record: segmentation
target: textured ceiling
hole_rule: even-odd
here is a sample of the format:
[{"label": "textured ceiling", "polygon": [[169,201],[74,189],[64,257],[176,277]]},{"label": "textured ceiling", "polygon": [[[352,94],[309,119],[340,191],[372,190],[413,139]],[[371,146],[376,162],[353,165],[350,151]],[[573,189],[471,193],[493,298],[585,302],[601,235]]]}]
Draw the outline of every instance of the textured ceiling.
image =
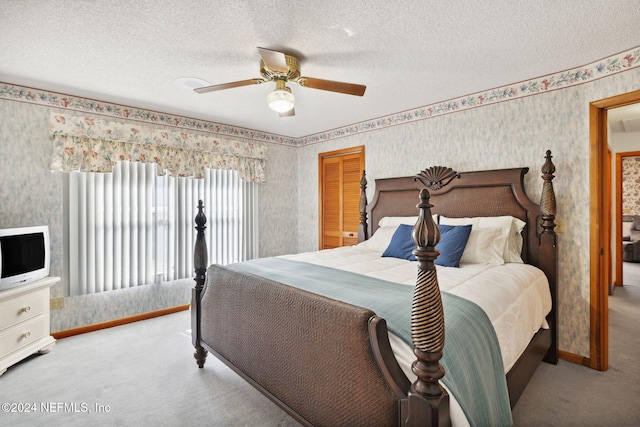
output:
[{"label": "textured ceiling", "polygon": [[[456,0],[279,1],[101,0],[0,0],[0,81],[225,124],[298,138],[485,90],[581,66],[640,45],[640,1],[610,0],[482,0],[478,1]],[[280,118],[266,106],[266,95],[275,88],[270,83],[199,95],[174,83],[180,77],[198,78],[214,84],[259,77],[259,57],[256,46],[285,51],[301,59],[302,74],[306,76],[367,85],[363,98],[290,85],[296,98],[295,117]]]}]

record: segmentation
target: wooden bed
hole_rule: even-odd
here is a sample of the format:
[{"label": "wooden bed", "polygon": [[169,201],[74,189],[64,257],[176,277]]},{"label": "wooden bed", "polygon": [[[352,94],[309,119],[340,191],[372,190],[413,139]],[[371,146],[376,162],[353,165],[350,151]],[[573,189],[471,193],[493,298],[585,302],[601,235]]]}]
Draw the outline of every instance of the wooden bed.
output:
[{"label": "wooden bed", "polygon": [[522,260],[543,270],[549,282],[552,308],[547,317],[549,328],[538,331],[523,354],[506,374],[510,404],[514,406],[541,360],[557,364],[557,249],[555,227],[555,198],[552,184],[555,168],[548,150],[542,170],[543,187],[540,204],[533,202],[524,191],[524,177],[529,168],[520,168],[458,173],[446,167],[432,167],[415,176],[375,180],[375,196],[370,204],[366,201],[366,178],[362,179],[360,241],[365,240],[376,231],[379,220],[384,217],[415,216],[418,207],[419,217],[413,231],[418,269],[411,313],[411,337],[416,358],[412,369],[418,378],[412,385],[398,365],[390,346],[386,322],[369,309],[348,304],[269,280],[215,266],[208,267],[204,234],[206,219],[201,201],[196,221],[198,233],[194,255],[196,282],[192,295],[192,331],[197,365],[202,368],[210,351],[303,425],[351,426],[398,425],[450,425],[449,397],[438,381],[445,375],[440,362],[444,345],[444,318],[434,261],[439,253],[434,248],[440,237],[432,213],[454,218],[509,215],[524,220]]}]

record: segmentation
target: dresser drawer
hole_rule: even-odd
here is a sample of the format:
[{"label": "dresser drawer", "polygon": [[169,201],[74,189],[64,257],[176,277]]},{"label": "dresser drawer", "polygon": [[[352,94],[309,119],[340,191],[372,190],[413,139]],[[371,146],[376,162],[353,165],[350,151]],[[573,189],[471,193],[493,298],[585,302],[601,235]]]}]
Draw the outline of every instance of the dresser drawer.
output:
[{"label": "dresser drawer", "polygon": [[36,316],[45,312],[49,303],[49,288],[34,292],[18,295],[13,298],[0,302],[0,331],[15,324]]},{"label": "dresser drawer", "polygon": [[47,319],[42,315],[40,315],[18,324],[10,328],[0,332],[0,358],[38,340],[49,333]]}]

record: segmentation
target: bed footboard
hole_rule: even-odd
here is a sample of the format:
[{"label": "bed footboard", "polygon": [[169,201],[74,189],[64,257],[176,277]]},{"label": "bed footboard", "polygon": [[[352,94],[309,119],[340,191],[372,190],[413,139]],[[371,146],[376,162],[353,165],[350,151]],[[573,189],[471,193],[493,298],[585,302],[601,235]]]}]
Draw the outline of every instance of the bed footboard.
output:
[{"label": "bed footboard", "polygon": [[369,322],[374,315],[373,311],[314,294],[267,279],[214,265],[207,270],[206,292],[202,296],[202,302],[201,343],[271,398],[300,422],[317,426],[330,426],[343,425],[356,426],[397,425],[399,420],[398,401],[400,397],[390,386],[378,367],[370,342]]}]

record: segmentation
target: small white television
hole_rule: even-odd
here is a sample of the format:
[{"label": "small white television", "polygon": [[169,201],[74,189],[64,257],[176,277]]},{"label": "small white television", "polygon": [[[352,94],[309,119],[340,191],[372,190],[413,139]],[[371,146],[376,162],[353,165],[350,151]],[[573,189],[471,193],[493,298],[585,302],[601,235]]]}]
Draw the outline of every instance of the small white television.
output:
[{"label": "small white television", "polygon": [[0,229],[0,291],[12,288],[33,282],[48,276],[50,267],[50,242],[48,226],[34,226],[32,227],[24,227],[4,229]]}]

